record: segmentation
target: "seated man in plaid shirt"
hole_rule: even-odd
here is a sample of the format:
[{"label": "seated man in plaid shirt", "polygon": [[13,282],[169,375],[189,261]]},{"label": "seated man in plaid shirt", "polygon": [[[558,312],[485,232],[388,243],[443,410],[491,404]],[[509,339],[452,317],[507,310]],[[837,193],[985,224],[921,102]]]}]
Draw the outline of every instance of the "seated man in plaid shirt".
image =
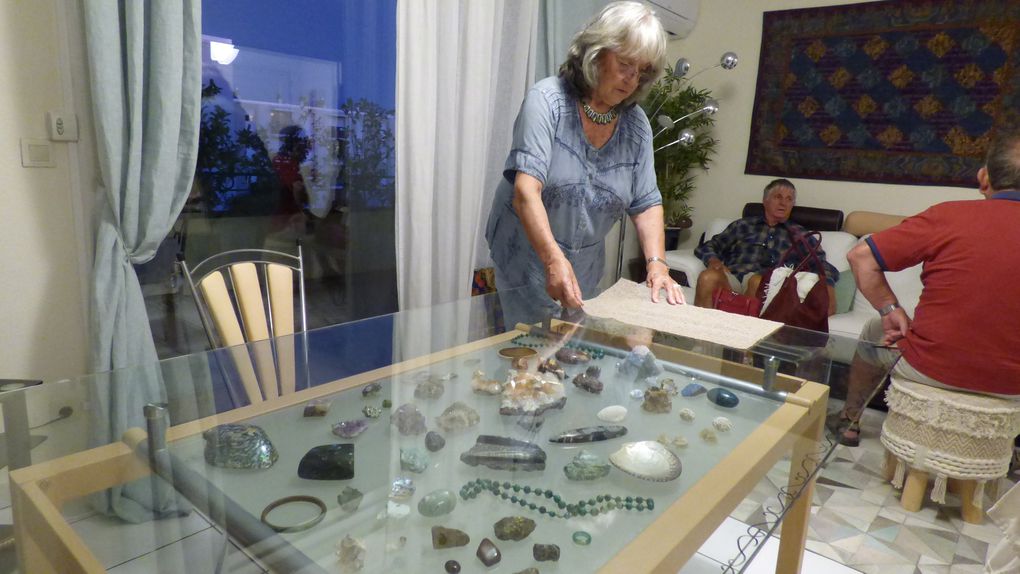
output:
[{"label": "seated man in plaid shirt", "polygon": [[[796,200],[796,189],[788,179],[776,179],[765,187],[763,195],[764,216],[751,216],[734,221],[725,230],[696,248],[694,254],[708,267],[697,278],[695,304],[702,307],[711,307],[714,292],[721,287],[751,296],[755,293],[761,280],[762,273],[775,266],[782,256],[791,246],[792,233],[807,234],[806,228],[788,220]],[[839,272],[825,260],[825,253],[819,246],[817,252],[824,264],[829,293],[829,315],[835,314],[836,300],[834,286],[839,277]],[[786,260],[787,265],[800,263],[800,257],[792,257]]]}]

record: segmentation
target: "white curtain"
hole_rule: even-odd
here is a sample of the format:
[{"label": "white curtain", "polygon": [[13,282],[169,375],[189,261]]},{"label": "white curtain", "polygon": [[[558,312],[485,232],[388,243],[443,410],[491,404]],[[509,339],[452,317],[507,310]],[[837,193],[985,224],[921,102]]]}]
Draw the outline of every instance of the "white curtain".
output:
[{"label": "white curtain", "polygon": [[[538,0],[400,0],[397,18],[398,40],[396,134],[396,220],[398,299],[401,312],[469,298],[473,270],[489,258],[482,234],[493,194],[511,143],[513,121],[533,76]],[[466,303],[435,313],[414,313],[415,319],[397,325],[395,347],[397,354],[405,358],[458,342],[466,336],[471,314]]]}]

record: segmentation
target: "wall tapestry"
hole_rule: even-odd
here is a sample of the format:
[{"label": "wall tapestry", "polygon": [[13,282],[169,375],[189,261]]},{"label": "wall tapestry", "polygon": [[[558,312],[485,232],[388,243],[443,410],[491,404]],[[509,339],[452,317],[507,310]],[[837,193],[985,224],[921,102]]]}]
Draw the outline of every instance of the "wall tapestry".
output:
[{"label": "wall tapestry", "polygon": [[1016,121],[1020,104],[1020,0],[900,0],[764,13],[762,44],[746,169],[751,174],[889,183],[976,187],[975,175],[982,163],[991,129],[998,121]]}]

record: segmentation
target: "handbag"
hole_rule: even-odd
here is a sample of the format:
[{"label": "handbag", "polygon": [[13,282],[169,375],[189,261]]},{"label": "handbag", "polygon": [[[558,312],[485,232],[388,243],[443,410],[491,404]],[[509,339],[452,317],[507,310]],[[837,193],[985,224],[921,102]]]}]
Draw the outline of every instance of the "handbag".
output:
[{"label": "handbag", "polygon": [[757,297],[752,297],[737,293],[724,287],[720,287],[713,293],[712,304],[714,309],[737,314],[758,317],[761,311],[762,305],[762,299]]},{"label": "handbag", "polygon": [[[770,303],[761,313],[761,318],[777,321],[790,326],[828,333],[829,292],[827,287],[825,267],[818,255],[816,245],[820,245],[821,235],[818,231],[805,234],[796,233],[792,238],[792,245],[784,254],[775,268],[770,269],[764,273],[756,294],[763,301],[767,298],[771,299]],[[798,265],[783,280],[777,292],[769,293],[769,286],[772,281],[772,275],[775,270],[783,267],[786,260],[794,255],[799,249],[806,254]],[[802,300],[798,293],[798,275],[803,276],[802,270],[807,268],[810,261],[815,262],[819,271],[817,280]],[[813,244],[807,239],[812,236],[817,236],[817,243]]]}]

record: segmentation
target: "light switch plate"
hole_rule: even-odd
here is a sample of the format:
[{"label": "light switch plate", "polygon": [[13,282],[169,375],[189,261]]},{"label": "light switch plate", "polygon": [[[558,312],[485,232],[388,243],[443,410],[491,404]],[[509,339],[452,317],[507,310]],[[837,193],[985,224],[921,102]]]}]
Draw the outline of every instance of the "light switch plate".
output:
[{"label": "light switch plate", "polygon": [[48,111],[46,115],[47,117],[47,126],[50,140],[57,141],[78,141],[78,127],[76,114],[59,111]]},{"label": "light switch plate", "polygon": [[22,138],[20,141],[21,145],[21,158],[23,167],[55,167],[52,144],[49,140],[39,139]]}]

